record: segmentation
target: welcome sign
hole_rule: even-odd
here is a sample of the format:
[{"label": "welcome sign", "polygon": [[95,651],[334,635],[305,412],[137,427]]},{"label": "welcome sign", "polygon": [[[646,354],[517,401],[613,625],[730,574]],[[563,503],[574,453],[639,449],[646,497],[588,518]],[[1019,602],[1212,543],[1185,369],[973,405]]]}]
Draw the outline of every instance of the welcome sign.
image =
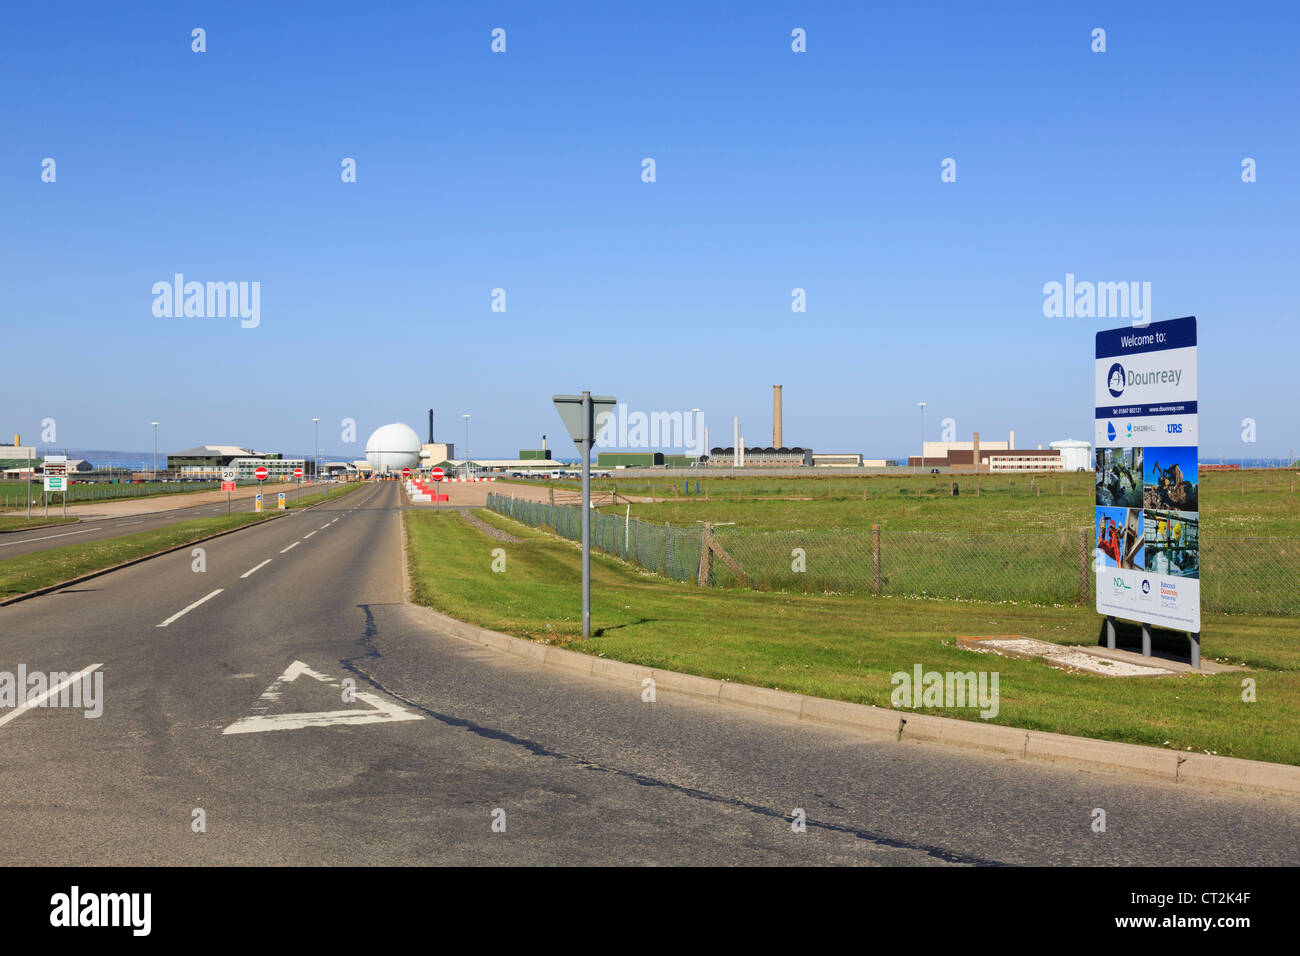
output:
[{"label": "welcome sign", "polygon": [[1095,358],[1096,606],[1098,613],[1185,631],[1200,632],[1200,580],[1197,373],[1197,328],[1195,316],[1097,333]]}]

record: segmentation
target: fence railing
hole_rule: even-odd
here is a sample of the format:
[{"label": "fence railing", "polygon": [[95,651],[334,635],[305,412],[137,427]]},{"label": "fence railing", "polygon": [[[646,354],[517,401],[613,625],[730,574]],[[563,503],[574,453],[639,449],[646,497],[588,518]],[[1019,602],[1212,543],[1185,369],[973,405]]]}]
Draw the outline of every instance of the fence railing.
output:
[{"label": "fence railing", "polygon": [[[1082,527],[1046,533],[991,534],[950,531],[892,531],[866,530],[762,531],[707,525],[677,527],[592,511],[592,546],[672,579],[716,586],[820,592],[843,592],[993,601],[1018,600],[1037,603],[1088,604],[1094,600],[1092,528]],[[1201,604],[1204,611],[1290,615],[1300,613],[1300,537],[1209,537],[1201,536]],[[489,493],[487,508],[535,527],[546,527],[571,540],[581,540],[580,508],[519,499]]]}]

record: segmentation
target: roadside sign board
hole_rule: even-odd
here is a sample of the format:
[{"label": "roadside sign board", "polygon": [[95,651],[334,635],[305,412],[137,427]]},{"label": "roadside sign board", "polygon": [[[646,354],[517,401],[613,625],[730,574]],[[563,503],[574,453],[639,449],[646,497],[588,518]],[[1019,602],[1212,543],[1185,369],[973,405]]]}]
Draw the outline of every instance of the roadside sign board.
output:
[{"label": "roadside sign board", "polygon": [[403,467],[402,472],[402,476],[405,478],[409,478],[411,474],[411,469],[408,467]]},{"label": "roadside sign board", "polygon": [[44,458],[44,491],[67,491],[67,457],[60,455],[51,455]]},{"label": "roadside sign board", "polygon": [[224,468],[221,473],[221,478],[222,482],[230,482],[232,483],[237,481],[237,471],[233,468]]},{"label": "roadside sign board", "polygon": [[606,415],[613,413],[616,403],[616,398],[607,396],[591,396],[590,400],[593,420],[589,432],[585,430],[582,418],[582,395],[553,395],[553,402],[572,439],[581,449],[585,434],[589,434],[592,440],[599,431]]},{"label": "roadside sign board", "polygon": [[286,510],[286,496],[284,492],[279,492],[277,496],[277,508],[280,510]]},{"label": "roadside sign board", "polygon": [[223,480],[221,486],[221,490],[225,492],[233,492],[236,488],[236,481],[227,481]]},{"label": "roadside sign board", "polygon": [[1197,367],[1197,325],[1195,316],[1097,332],[1095,363],[1095,511],[1094,534],[1097,611],[1104,615],[1200,634],[1200,589]]},{"label": "roadside sign board", "polygon": [[255,471],[255,478],[260,482],[265,481],[269,474],[268,469],[263,466],[258,466]]},{"label": "roadside sign board", "polygon": [[303,478],[303,468],[295,468],[293,471],[293,477],[298,478]]},{"label": "roadside sign board", "polygon": [[255,512],[260,513],[263,509],[263,495],[259,492],[255,497]]},{"label": "roadside sign board", "polygon": [[444,470],[440,467],[434,467],[431,471],[431,478],[436,482],[442,481],[444,477]]}]

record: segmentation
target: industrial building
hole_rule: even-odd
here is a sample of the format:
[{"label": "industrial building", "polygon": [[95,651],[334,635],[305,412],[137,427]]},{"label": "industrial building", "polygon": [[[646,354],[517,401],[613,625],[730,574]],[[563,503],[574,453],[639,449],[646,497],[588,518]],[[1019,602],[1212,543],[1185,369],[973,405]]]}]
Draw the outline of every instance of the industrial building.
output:
[{"label": "industrial building", "polygon": [[981,441],[977,431],[970,442],[923,442],[923,455],[909,457],[908,463],[910,467],[945,468],[952,470],[1003,473],[1065,470],[1060,450],[1054,448],[1019,449],[1015,447],[1015,431],[1011,430],[1008,441]]}]

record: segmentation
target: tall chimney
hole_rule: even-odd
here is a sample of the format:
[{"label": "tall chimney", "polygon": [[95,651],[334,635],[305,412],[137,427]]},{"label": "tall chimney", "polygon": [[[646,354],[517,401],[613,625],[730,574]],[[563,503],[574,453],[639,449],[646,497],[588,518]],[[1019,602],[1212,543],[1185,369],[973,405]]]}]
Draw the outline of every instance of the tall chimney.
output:
[{"label": "tall chimney", "polygon": [[741,448],[740,429],[738,417],[733,417],[733,467],[740,467],[742,450]]},{"label": "tall chimney", "polygon": [[546,437],[544,434],[542,437],[542,447],[541,447],[543,459],[547,458],[546,451]]},{"label": "tall chimney", "polygon": [[1009,449],[1016,449],[1015,440],[1015,433],[1014,429],[1011,429],[1009,435]]},{"label": "tall chimney", "polygon": [[773,420],[772,443],[774,448],[781,448],[783,443],[782,385],[773,385]]},{"label": "tall chimney", "polygon": [[428,440],[429,444],[434,444],[434,411],[431,407],[429,410],[429,435]]},{"label": "tall chimney", "polygon": [[980,472],[980,441],[979,432],[973,432],[973,462],[976,473]]}]

